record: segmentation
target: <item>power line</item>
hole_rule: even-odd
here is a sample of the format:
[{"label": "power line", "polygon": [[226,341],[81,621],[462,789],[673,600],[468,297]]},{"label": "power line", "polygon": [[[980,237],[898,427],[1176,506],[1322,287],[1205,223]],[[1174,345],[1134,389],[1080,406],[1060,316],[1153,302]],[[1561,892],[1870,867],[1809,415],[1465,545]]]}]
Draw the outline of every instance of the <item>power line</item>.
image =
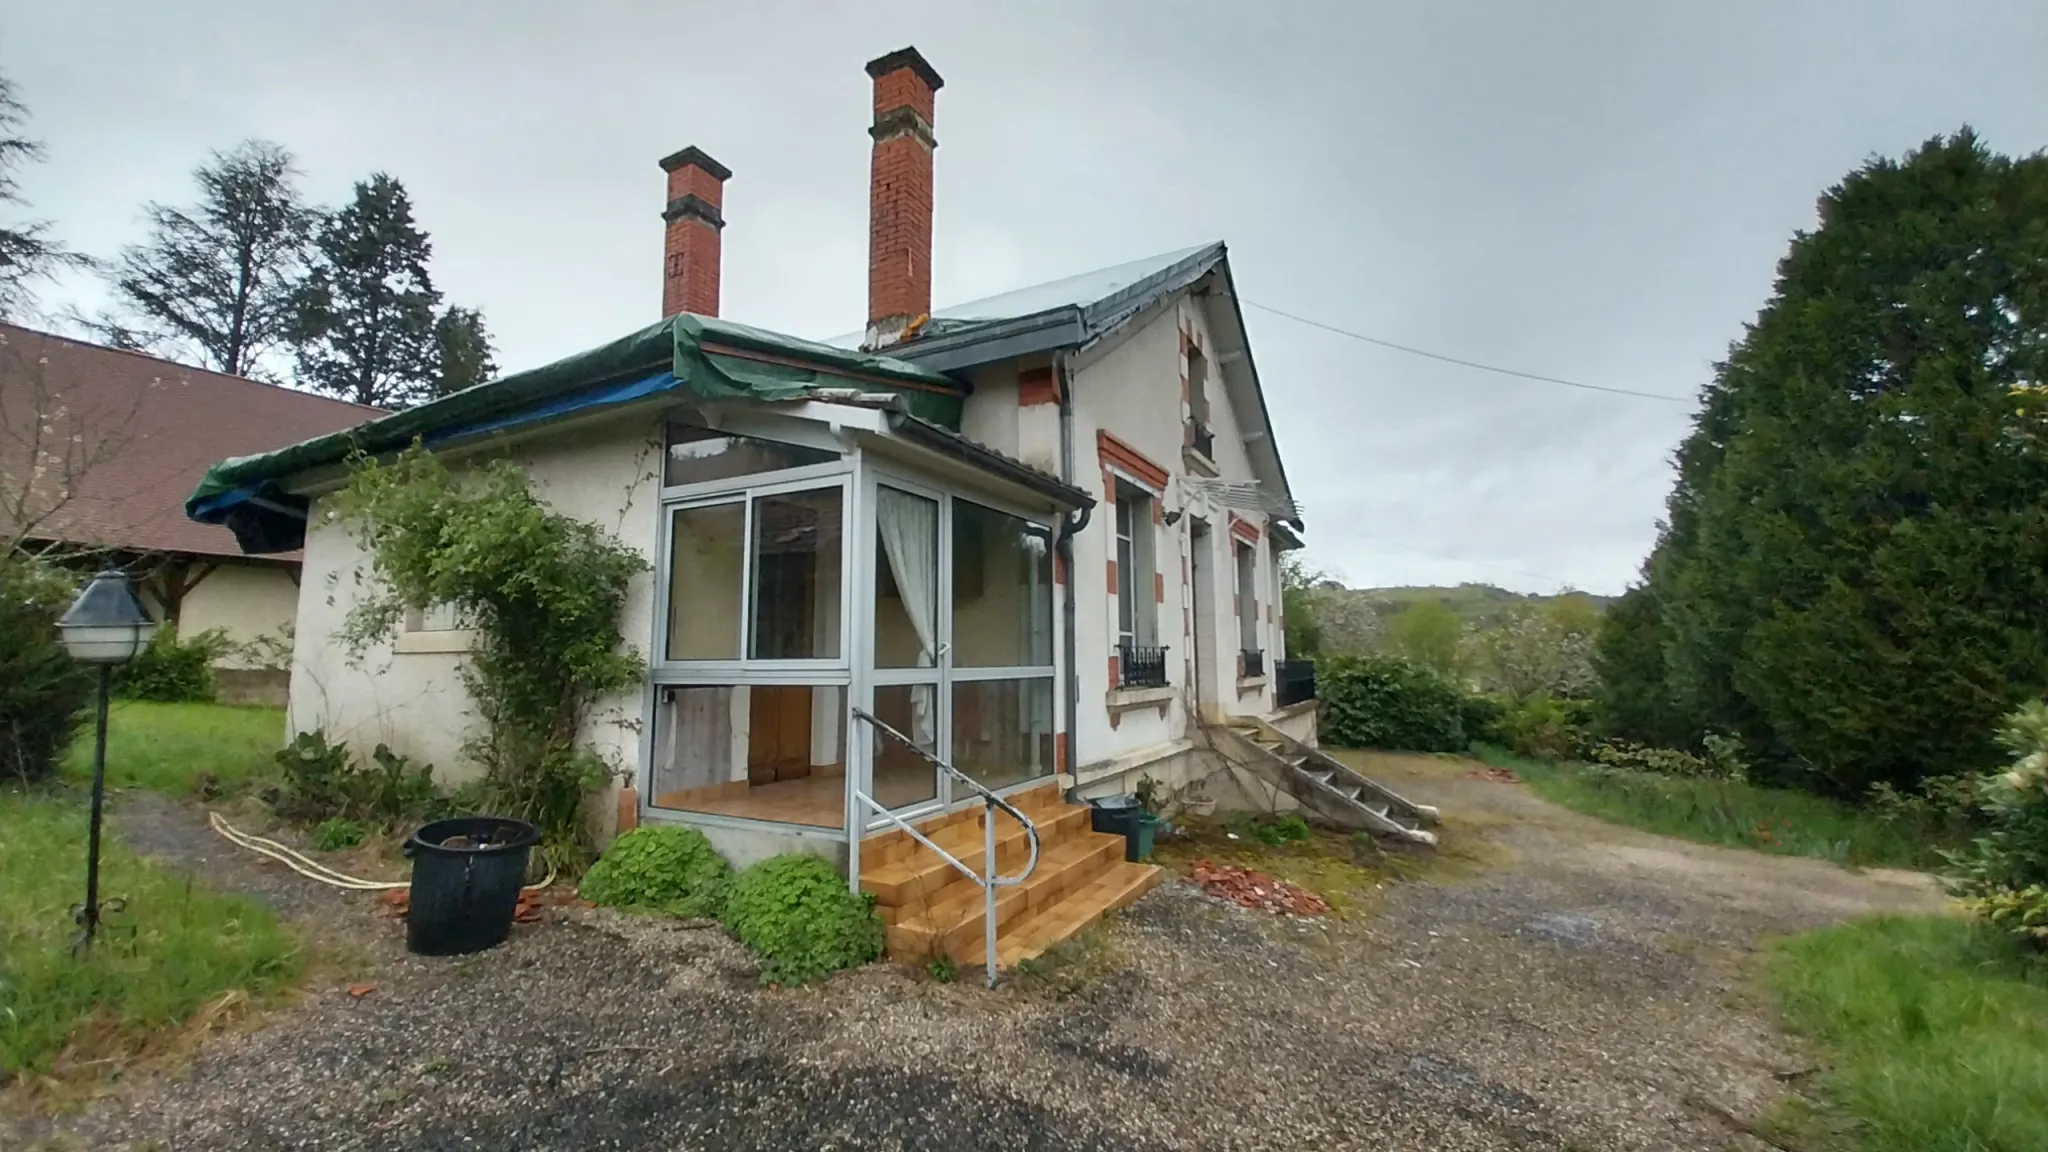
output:
[{"label": "power line", "polygon": [[1442,354],[1359,333],[1266,305],[1238,296],[1238,301],[1251,307],[1319,329],[1377,346],[1433,360],[1507,376],[1598,392],[1677,403],[1690,403],[1688,398],[1588,383],[1501,367]]}]

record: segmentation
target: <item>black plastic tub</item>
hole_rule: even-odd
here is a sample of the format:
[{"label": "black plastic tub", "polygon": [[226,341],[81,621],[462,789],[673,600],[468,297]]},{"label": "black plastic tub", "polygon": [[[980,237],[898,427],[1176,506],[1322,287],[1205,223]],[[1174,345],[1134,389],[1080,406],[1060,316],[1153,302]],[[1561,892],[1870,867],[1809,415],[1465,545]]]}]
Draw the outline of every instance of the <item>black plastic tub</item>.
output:
[{"label": "black plastic tub", "polygon": [[406,948],[415,954],[439,956],[473,953],[496,946],[508,937],[529,866],[531,849],[539,838],[538,828],[523,820],[489,816],[446,819],[425,824],[408,838],[403,849],[412,862]]},{"label": "black plastic tub", "polygon": [[1138,840],[1141,834],[1141,821],[1144,811],[1136,795],[1122,794],[1088,800],[1091,811],[1091,829],[1096,832],[1118,835],[1126,839],[1126,860],[1137,860]]}]

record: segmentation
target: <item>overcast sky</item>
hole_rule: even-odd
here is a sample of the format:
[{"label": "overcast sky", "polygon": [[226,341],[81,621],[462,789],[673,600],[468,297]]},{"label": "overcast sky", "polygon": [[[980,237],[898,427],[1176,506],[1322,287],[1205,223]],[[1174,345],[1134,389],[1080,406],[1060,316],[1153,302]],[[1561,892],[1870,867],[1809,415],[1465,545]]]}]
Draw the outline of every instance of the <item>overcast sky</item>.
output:
[{"label": "overcast sky", "polygon": [[[1067,4],[374,2],[208,3],[0,0],[0,69],[14,80],[50,159],[24,176],[25,192],[70,244],[104,256],[139,238],[142,201],[190,199],[189,171],[209,150],[264,136],[296,153],[312,198],[333,204],[373,169],[402,178],[435,245],[434,276],[449,301],[483,308],[505,369],[529,366],[612,338],[659,316],[661,155],[693,143],[728,165],[722,314],[814,338],[855,330],[864,318],[870,57],[914,42],[947,80],[938,100],[935,298],[942,305],[1215,239],[1228,241],[1237,287],[1248,300],[1391,341],[1546,375],[1682,397],[1682,404],[1591,393],[1418,359],[1248,308],[1254,350],[1315,561],[1356,585],[1484,581],[1524,590],[1621,590],[1650,546],[1695,390],[1768,293],[1773,265],[1823,189],[1874,152],[1895,153],[1968,121],[2003,152],[2048,147],[2048,2],[1631,3]],[[45,294],[45,306],[97,303],[98,289],[81,280]]]}]

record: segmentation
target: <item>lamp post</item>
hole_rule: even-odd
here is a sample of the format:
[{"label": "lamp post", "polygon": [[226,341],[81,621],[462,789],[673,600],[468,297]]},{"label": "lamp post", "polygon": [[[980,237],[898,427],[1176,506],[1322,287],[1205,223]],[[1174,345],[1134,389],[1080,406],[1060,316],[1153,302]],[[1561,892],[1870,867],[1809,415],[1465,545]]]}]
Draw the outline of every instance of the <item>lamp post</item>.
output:
[{"label": "lamp post", "polygon": [[132,660],[152,638],[156,626],[146,612],[124,573],[109,569],[97,574],[57,622],[63,642],[74,658],[99,667],[95,753],[92,783],[86,899],[77,916],[81,929],[78,946],[82,951],[90,948],[100,917],[98,878],[104,791],[106,743],[111,675],[114,665]]}]

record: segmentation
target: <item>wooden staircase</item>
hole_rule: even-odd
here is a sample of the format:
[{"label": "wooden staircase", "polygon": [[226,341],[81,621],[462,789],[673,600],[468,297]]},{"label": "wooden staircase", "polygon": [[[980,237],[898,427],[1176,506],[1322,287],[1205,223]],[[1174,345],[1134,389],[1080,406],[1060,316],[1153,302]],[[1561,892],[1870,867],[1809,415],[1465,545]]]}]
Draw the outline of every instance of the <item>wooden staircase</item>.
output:
[{"label": "wooden staircase", "polygon": [[[1156,885],[1164,876],[1160,867],[1124,861],[1124,837],[1091,831],[1089,808],[1066,802],[1056,784],[1051,783],[1006,797],[1039,829],[1040,853],[1036,868],[1021,885],[997,887],[997,965],[1006,969],[1072,937],[1106,913],[1125,906]],[[984,894],[981,887],[899,828],[865,839],[861,845],[861,885],[873,895],[886,927],[886,949],[890,959],[917,964],[943,958],[965,967],[985,963]],[[916,823],[919,831],[980,876],[985,860],[984,807],[976,805]],[[996,811],[998,874],[1014,876],[1028,860],[1028,843],[1023,826],[1007,814]]]}]

